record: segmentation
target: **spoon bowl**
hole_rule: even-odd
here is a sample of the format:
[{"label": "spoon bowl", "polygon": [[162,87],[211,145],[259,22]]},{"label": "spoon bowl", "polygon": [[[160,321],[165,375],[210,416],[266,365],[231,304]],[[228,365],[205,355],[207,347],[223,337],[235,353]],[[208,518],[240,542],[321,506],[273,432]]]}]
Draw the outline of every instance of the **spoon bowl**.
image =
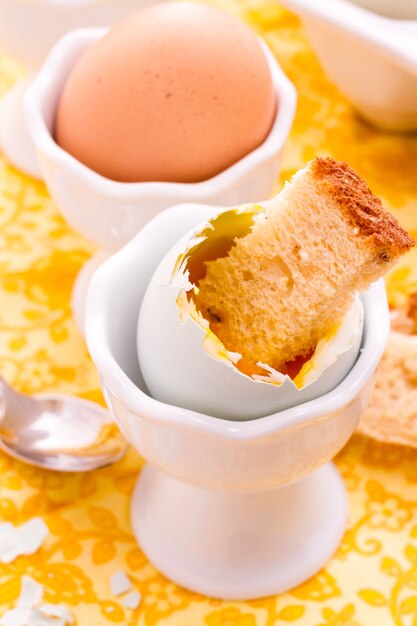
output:
[{"label": "spoon bowl", "polygon": [[127,443],[110,416],[106,410],[95,403],[79,398],[55,394],[43,395],[35,398],[18,393],[10,388],[4,381],[0,379],[0,448],[8,454],[31,465],[59,471],[72,472],[89,471],[112,464],[123,456],[127,449]]}]

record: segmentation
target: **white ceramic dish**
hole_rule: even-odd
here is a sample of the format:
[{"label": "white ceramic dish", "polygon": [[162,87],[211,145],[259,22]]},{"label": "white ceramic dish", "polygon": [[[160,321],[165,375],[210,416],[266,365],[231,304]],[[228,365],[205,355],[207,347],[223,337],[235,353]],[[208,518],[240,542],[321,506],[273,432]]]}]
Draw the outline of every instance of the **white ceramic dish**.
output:
[{"label": "white ceramic dish", "polygon": [[367,119],[376,125],[389,130],[400,131],[412,131],[417,129],[417,3],[413,0],[282,0],[283,4],[301,17],[321,62],[330,77],[350,99],[360,113]]},{"label": "white ceramic dish", "polygon": [[109,259],[97,270],[90,285],[86,326],[88,346],[99,371],[105,396],[111,412],[128,440],[149,463],[141,473],[132,501],[132,525],[139,544],[154,565],[167,576],[183,586],[210,596],[238,599],[249,599],[285,591],[307,579],[324,566],[338,546],[346,527],[347,513],[345,489],[337,472],[329,462],[350,437],[370,394],[373,376],[389,335],[389,317],[383,281],[376,284],[364,295],[365,322],[362,352],[349,374],[334,390],[321,397],[277,414],[245,422],[228,421],[158,402],[148,395],[138,365],[135,336],[140,306],[148,283],[161,258],[182,235],[212,214],[214,207],[182,205],[168,209],[145,226],[128,245]]},{"label": "white ceramic dish", "polygon": [[[158,0],[0,0],[0,49],[19,61],[30,70],[36,70],[40,66],[50,49],[63,35],[71,30],[84,26],[96,27],[109,25],[141,7]],[[27,174],[40,178],[40,172],[27,131],[22,114],[22,101],[28,81],[24,80],[14,87],[6,96],[3,104],[0,108],[0,145],[9,161]]]}]

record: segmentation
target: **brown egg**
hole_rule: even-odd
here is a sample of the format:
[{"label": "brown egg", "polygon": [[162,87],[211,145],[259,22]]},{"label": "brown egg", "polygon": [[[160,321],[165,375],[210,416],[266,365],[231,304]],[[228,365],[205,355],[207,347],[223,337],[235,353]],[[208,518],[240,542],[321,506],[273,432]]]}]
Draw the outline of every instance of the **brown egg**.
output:
[{"label": "brown egg", "polygon": [[210,178],[230,166],[262,143],[271,128],[276,108],[275,96],[269,67],[257,37],[247,25],[223,11],[204,5],[180,2],[155,5],[141,10],[115,25],[110,32],[87,50],[75,65],[63,89],[57,110],[55,132],[57,142],[61,147],[90,168],[108,178],[124,182],[158,181],[195,182]]}]

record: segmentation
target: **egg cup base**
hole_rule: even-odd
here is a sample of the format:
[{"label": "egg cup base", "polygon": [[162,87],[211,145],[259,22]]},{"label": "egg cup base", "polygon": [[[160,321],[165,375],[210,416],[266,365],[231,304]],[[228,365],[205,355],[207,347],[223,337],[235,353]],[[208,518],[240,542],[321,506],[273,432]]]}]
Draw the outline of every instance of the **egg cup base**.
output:
[{"label": "egg cup base", "polygon": [[141,549],[155,567],[168,578],[187,589],[210,597],[231,600],[249,600],[286,592],[307,580],[324,566],[337,549],[345,531],[347,522],[347,495],[341,478],[333,463],[328,463],[299,480],[267,491],[235,492],[208,489],[178,480],[148,464],[143,469],[136,485],[131,504],[132,529]]},{"label": "egg cup base", "polygon": [[34,145],[28,130],[23,111],[23,103],[26,91],[32,79],[32,75],[17,82],[6,94],[3,98],[0,105],[0,147],[7,161],[23,173],[40,180],[42,176],[38,162]]}]

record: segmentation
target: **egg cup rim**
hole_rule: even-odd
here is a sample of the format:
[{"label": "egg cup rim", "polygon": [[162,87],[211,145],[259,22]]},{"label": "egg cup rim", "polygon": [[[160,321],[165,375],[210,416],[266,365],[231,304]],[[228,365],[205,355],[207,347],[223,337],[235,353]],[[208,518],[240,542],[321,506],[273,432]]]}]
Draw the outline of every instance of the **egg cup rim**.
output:
[{"label": "egg cup rim", "polygon": [[196,201],[227,188],[267,159],[272,157],[284,145],[292,126],[297,100],[295,87],[284,73],[274,56],[265,43],[260,38],[260,42],[269,66],[278,103],[273,123],[265,140],[256,148],[232,165],[213,177],[199,182],[189,183],[156,181],[136,182],[121,182],[107,178],[89,168],[59,146],[55,141],[48,127],[42,110],[44,100],[55,88],[61,68],[67,63],[68,57],[77,45],[95,42],[106,34],[110,28],[77,28],[63,36],[54,46],[27,90],[24,105],[26,121],[36,148],[58,167],[71,173],[90,187],[107,197],[125,199],[155,196],[174,198],[173,202]]},{"label": "egg cup rim", "polygon": [[[375,371],[386,345],[390,330],[390,322],[384,280],[380,280],[373,284],[368,291],[361,295],[364,307],[364,326],[362,343],[357,360],[348,374],[333,390],[317,398],[283,411],[248,421],[231,421],[170,405],[155,399],[140,389],[129,377],[118,363],[109,345],[107,328],[111,321],[106,318],[107,303],[112,299],[111,293],[115,283],[119,281],[125,266],[131,264],[136,248],[152,226],[157,217],[146,225],[129,243],[102,264],[93,277],[88,294],[86,336],[88,347],[104,384],[129,410],[145,419],[159,423],[171,428],[185,428],[230,440],[249,440],[299,427],[333,413],[352,402],[364,387]],[[181,204],[166,210],[175,218],[176,211],[184,210],[189,205]]]}]

